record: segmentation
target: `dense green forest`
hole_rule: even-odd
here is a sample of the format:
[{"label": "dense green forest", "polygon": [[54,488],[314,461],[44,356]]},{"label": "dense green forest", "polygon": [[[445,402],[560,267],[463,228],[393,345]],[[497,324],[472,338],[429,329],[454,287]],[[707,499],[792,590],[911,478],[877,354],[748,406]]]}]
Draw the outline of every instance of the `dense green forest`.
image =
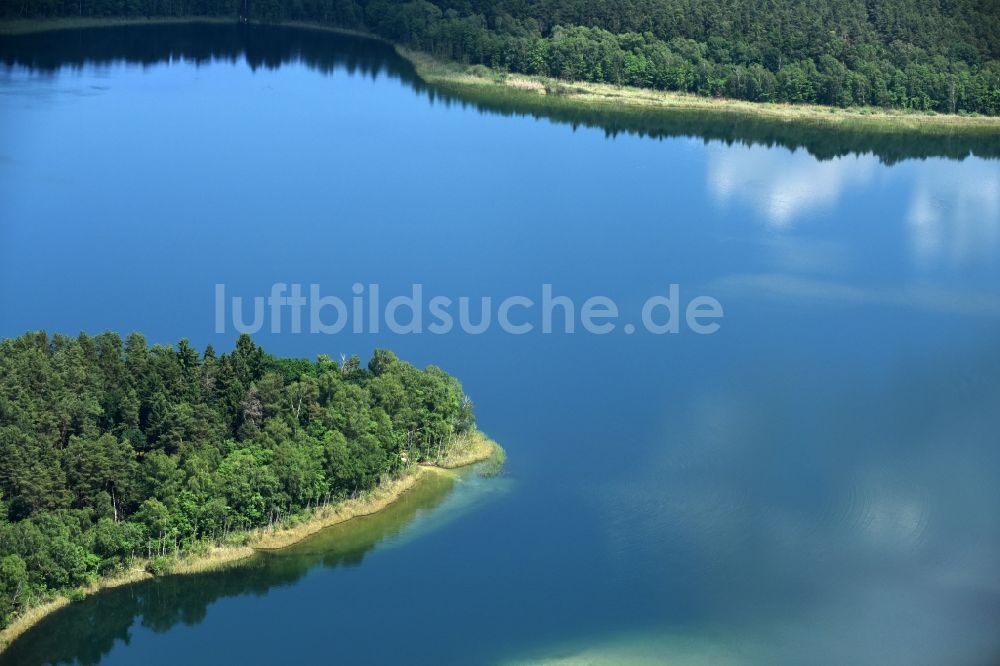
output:
[{"label": "dense green forest", "polygon": [[401,44],[445,58],[517,72],[570,79],[622,84],[757,101],[811,102],[836,106],[866,105],[952,113],[1000,114],[1000,3],[995,0],[669,0],[428,0],[219,0],[0,0],[0,16],[21,18],[67,16],[236,16],[245,10],[251,19],[266,21],[308,21],[366,30]]},{"label": "dense green forest", "polygon": [[201,355],[183,339],[177,346],[149,346],[143,336],[133,333],[124,342],[115,332],[74,338],[37,332],[0,342],[0,628],[25,608],[57,591],[68,591],[147,559],[153,572],[176,553],[214,543],[238,540],[246,529],[271,524],[312,507],[356,495],[415,461],[437,458],[455,435],[475,428],[472,406],[458,381],[435,366],[420,370],[379,349],[365,368],[356,356],[337,362],[321,355],[315,362],[269,356],[247,336],[240,337],[232,353],[217,355],[210,346]]}]

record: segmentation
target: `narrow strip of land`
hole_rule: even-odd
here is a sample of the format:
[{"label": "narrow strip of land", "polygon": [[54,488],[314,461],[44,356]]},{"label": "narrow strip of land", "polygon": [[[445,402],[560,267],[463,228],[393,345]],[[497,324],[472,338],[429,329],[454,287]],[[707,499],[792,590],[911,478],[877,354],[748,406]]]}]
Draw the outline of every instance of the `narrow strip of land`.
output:
[{"label": "narrow strip of land", "polygon": [[818,105],[759,102],[710,97],[660,90],[505,73],[481,66],[469,66],[438,60],[426,54],[397,46],[397,52],[412,63],[421,79],[457,94],[488,90],[503,91],[509,96],[520,96],[525,99],[544,97],[556,104],[608,111],[627,109],[669,112],[691,111],[738,116],[756,116],[783,122],[802,122],[876,131],[912,132],[1000,131],[1000,117],[938,114],[868,107],[844,108]]}]

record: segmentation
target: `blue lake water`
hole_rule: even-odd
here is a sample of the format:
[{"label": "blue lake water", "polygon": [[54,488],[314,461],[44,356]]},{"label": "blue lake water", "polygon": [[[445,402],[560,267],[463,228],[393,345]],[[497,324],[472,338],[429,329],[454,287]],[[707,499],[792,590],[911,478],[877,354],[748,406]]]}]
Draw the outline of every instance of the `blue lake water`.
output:
[{"label": "blue lake water", "polygon": [[[0,657],[0,664],[56,660],[114,664],[206,663],[499,664],[989,664],[1000,658],[1000,168],[991,141],[850,138],[841,145],[821,131],[690,123],[655,131],[616,120],[519,111],[516,103],[460,100],[423,85],[405,62],[383,45],[325,33],[259,28],[162,26],[81,31],[7,40],[0,51],[0,333],[142,331],[153,341],[231,349],[237,330],[216,333],[216,284],[245,300],[268,295],[274,283],[314,285],[349,302],[353,284],[378,284],[384,301],[421,284],[426,295],[541,299],[542,284],[580,304],[594,294],[614,299],[622,319],[608,335],[564,332],[557,312],[555,332],[399,335],[386,331],[329,335],[262,330],[253,337],[271,353],[302,356],[360,354],[385,346],[417,365],[436,364],[459,377],[477,405],[480,426],[508,449],[507,473],[494,481],[467,476],[453,487],[429,489],[348,549],[336,534],[240,569],[98,594],[46,619]],[[725,310],[713,335],[626,333],[649,297],[665,294],[677,283],[682,301],[711,295]]]}]

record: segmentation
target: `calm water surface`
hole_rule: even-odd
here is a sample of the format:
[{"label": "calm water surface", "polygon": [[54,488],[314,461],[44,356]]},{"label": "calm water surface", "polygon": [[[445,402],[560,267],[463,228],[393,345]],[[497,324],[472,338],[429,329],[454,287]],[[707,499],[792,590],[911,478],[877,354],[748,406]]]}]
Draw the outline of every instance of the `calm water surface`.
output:
[{"label": "calm water surface", "polygon": [[711,294],[726,308],[716,335],[582,334],[317,335],[261,332],[256,339],[274,353],[315,357],[390,347],[417,365],[437,364],[460,377],[477,404],[481,426],[509,450],[504,478],[430,482],[384,516],[351,524],[227,572],[159,581],[98,595],[43,620],[0,659],[1,663],[73,662],[119,664],[239,663],[460,664],[554,663],[789,664],[994,664],[1000,656],[1000,172],[995,138],[879,139],[770,127],[751,121],[605,119],[563,111],[522,113],[507,99],[464,104],[420,83],[407,65],[377,43],[290,30],[176,26],[82,31],[5,40],[0,47],[0,336],[41,328],[62,333],[141,330],[152,340],[231,348],[236,333],[215,334],[214,285],[245,297],[266,295],[274,282],[314,284],[348,299],[352,283],[378,283],[386,296],[406,293],[418,281],[429,295],[539,298],[542,283],[571,298],[610,295],[633,322],[645,299],[679,283],[683,299]]}]

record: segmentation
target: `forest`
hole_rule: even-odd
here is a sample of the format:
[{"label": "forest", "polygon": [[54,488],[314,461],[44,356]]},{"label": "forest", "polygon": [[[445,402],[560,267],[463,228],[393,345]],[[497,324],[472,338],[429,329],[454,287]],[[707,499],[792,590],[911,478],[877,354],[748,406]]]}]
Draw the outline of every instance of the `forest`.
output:
[{"label": "forest", "polygon": [[151,345],[136,332],[123,341],[117,333],[72,337],[35,332],[0,342],[0,629],[25,609],[60,592],[67,593],[143,561],[153,574],[167,566],[170,557],[214,543],[235,543],[250,528],[272,524],[320,505],[357,495],[416,462],[437,459],[455,436],[475,429],[472,405],[456,379],[433,365],[421,371],[385,350],[376,350],[366,367],[356,356],[336,361],[322,355],[315,361],[271,356],[244,334],[230,354],[216,354],[210,345],[201,354],[184,339],[177,346]]},{"label": "forest", "polygon": [[238,16],[246,5],[247,18],[263,22],[304,21],[370,32],[402,45],[454,61],[532,75],[642,87],[761,102],[815,103],[840,107],[866,106],[944,113],[1000,114],[1000,4],[994,0],[637,0],[409,0],[250,0],[246,2],[230,0],[0,0],[0,16],[8,18],[79,17]]}]

